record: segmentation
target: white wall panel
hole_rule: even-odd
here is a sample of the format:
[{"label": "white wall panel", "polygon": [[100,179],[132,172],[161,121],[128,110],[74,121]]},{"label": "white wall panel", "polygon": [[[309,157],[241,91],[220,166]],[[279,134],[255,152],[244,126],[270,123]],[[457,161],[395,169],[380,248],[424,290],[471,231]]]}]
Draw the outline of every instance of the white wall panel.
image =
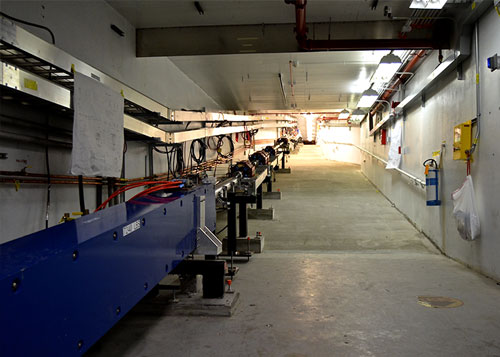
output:
[{"label": "white wall panel", "polygon": [[[475,118],[475,63],[473,55],[463,63],[464,80],[457,80],[455,72],[450,73],[430,92],[424,105],[417,103],[411,107],[403,121],[404,127],[401,168],[420,178],[424,177],[422,162],[431,156],[432,152],[440,149],[443,140],[446,144],[440,181],[442,185],[442,207],[426,207],[425,202],[425,191],[397,173],[389,172],[375,160],[364,155],[362,169],[366,176],[404,213],[447,254],[488,275],[500,280],[500,189],[500,144],[498,140],[500,136],[500,71],[490,72],[486,65],[486,58],[500,52],[500,21],[495,11],[492,9],[479,20],[479,32],[481,93],[481,138],[472,166],[472,176],[474,181],[482,232],[479,241],[467,242],[460,238],[452,214],[453,206],[450,194],[461,185],[466,175],[466,162],[452,160],[453,136],[453,129],[456,124]],[[437,53],[432,53],[421,65],[406,91],[411,94],[419,85],[420,81],[428,75],[437,65]],[[361,133],[361,145],[386,158],[388,148],[377,142],[367,135],[367,123],[363,122]]]}]

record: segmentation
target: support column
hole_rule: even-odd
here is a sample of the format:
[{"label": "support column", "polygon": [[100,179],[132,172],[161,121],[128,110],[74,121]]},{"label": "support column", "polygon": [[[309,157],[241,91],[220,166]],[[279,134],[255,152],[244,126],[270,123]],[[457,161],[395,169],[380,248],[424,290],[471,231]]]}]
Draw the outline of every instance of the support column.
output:
[{"label": "support column", "polygon": [[228,254],[234,254],[236,251],[236,240],[237,236],[236,225],[237,218],[236,205],[236,194],[233,192],[227,192],[228,204],[227,223],[228,227],[227,246]]},{"label": "support column", "polygon": [[239,205],[239,236],[242,237],[246,237],[248,234],[248,222],[247,203],[245,202],[240,202]]},{"label": "support column", "polygon": [[262,185],[260,185],[257,189],[257,200],[256,205],[257,209],[262,209],[263,207],[263,192]]},{"label": "support column", "polygon": [[272,186],[273,178],[273,170],[272,168],[271,174],[267,179],[267,192],[272,192],[272,188],[273,184]]}]

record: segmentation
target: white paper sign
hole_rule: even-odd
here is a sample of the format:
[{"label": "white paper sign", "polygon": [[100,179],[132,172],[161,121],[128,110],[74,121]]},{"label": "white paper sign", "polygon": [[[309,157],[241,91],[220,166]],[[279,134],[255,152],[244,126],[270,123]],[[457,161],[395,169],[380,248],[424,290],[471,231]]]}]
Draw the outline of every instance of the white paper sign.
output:
[{"label": "white paper sign", "polygon": [[395,125],[391,132],[391,141],[389,150],[388,161],[386,169],[391,169],[398,168],[400,164],[401,158],[400,150],[401,142],[401,136],[402,132],[401,121],[398,121]]},{"label": "white paper sign", "polygon": [[122,96],[108,87],[91,78],[79,73],[75,73],[74,96],[73,95],[74,111],[73,136],[72,163],[71,173],[75,175],[112,177],[119,177],[121,173],[123,156],[124,134],[124,101]]}]

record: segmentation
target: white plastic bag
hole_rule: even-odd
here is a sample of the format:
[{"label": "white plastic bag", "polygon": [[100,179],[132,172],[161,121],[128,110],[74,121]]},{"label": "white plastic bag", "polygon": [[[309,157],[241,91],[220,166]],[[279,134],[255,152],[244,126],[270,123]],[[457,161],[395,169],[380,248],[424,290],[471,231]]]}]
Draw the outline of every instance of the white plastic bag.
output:
[{"label": "white plastic bag", "polygon": [[453,214],[457,222],[457,228],[462,238],[466,240],[474,240],[479,237],[480,231],[480,223],[475,202],[475,197],[472,178],[469,174],[462,186],[452,193],[452,198],[454,207]]}]

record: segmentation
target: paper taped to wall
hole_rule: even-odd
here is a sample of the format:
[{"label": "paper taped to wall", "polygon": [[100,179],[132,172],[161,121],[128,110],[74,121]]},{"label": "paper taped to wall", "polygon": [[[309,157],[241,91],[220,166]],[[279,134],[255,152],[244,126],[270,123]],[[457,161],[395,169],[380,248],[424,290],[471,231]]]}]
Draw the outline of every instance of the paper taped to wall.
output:
[{"label": "paper taped to wall", "polygon": [[398,168],[400,164],[401,158],[400,145],[401,147],[401,136],[402,132],[401,123],[399,120],[391,131],[390,141],[390,145],[388,157],[388,162],[385,169],[391,169]]},{"label": "paper taped to wall", "polygon": [[73,97],[74,109],[72,164],[71,173],[75,175],[112,177],[119,177],[121,173],[123,156],[124,134],[124,100],[122,96],[108,87],[93,79],[82,74],[75,72],[74,77],[74,93]]}]

